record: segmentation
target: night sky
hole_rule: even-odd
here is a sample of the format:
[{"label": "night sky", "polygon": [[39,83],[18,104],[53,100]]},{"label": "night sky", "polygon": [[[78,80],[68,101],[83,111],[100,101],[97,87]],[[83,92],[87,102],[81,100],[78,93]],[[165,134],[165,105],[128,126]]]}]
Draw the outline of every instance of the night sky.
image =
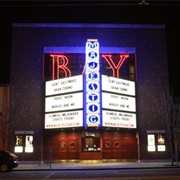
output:
[{"label": "night sky", "polygon": [[33,1],[10,1],[0,1],[0,56],[0,85],[8,84],[10,80],[9,75],[10,71],[11,49],[11,39],[12,23],[35,23],[33,22],[42,23],[107,23],[130,24],[165,24],[167,32],[167,54],[168,60],[169,80],[171,89],[174,91],[174,95],[180,96],[180,79],[179,70],[180,34],[180,1],[156,1],[156,3],[153,1],[145,1],[150,3],[146,5],[139,4],[140,1],[128,1],[122,1],[118,0],[114,1],[71,1],[71,2],[58,0],[54,1]]}]

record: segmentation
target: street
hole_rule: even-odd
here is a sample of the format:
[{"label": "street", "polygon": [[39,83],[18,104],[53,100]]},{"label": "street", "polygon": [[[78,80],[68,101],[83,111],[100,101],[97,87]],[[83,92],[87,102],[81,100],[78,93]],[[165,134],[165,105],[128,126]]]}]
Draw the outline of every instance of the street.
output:
[{"label": "street", "polygon": [[0,179],[3,180],[12,179],[10,180],[16,179],[20,180],[23,179],[27,179],[46,180],[55,180],[59,179],[64,180],[70,179],[77,180],[81,179],[86,180],[118,180],[116,179],[123,180],[151,180],[179,180],[180,178],[180,173],[179,168],[158,168],[154,169],[148,168],[150,169],[113,169],[109,170],[107,169],[99,170],[95,169],[87,170],[41,170],[34,171],[30,170],[15,171],[4,173],[0,173]]}]

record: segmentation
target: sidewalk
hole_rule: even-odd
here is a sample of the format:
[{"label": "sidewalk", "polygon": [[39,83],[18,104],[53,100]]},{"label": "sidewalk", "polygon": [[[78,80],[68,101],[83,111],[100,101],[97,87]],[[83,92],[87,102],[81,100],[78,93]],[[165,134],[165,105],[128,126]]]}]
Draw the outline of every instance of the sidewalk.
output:
[{"label": "sidewalk", "polygon": [[72,162],[74,163],[68,162],[64,162],[48,164],[46,163],[42,164],[34,163],[26,163],[20,162],[18,167],[14,168],[13,170],[19,171],[24,170],[82,170],[89,169],[87,170],[100,169],[124,169],[145,168],[171,168],[169,167],[176,168],[180,168],[180,162],[177,166],[177,163],[174,163],[174,166],[172,166],[170,161],[164,161],[162,162],[101,162],[96,163],[94,162],[88,163]]}]

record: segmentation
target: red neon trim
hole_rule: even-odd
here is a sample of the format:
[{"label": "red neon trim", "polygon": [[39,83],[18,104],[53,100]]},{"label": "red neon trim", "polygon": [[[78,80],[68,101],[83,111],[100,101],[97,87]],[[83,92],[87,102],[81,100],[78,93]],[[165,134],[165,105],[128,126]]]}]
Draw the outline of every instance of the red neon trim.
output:
[{"label": "red neon trim", "polygon": [[120,75],[119,74],[119,70],[122,66],[124,62],[129,56],[128,54],[123,55],[125,54],[121,55],[120,54],[120,59],[117,65],[114,64],[112,57],[112,55],[102,55],[102,56],[107,62],[110,66],[113,72],[113,77],[118,77],[118,79]]},{"label": "red neon trim", "polygon": [[52,56],[52,80],[56,79],[54,77],[55,72],[54,74],[55,69],[54,71],[55,67],[54,69],[55,63],[55,56],[54,55],[50,55],[51,58]]},{"label": "red neon trim", "polygon": [[71,72],[69,68],[67,66],[69,61],[67,57],[63,55],[50,55],[52,58],[52,80],[56,79],[55,78],[55,71],[56,73],[56,78],[59,79],[60,77],[60,70],[63,70],[65,74],[65,77],[69,77],[71,76]]}]

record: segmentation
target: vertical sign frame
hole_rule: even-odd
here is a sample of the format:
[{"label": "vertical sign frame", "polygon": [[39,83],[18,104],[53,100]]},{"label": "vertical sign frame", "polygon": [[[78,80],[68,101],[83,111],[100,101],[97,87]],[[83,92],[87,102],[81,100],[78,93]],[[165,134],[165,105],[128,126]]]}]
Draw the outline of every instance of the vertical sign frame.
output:
[{"label": "vertical sign frame", "polygon": [[99,43],[97,39],[88,39],[86,43],[85,54],[86,54],[85,71],[85,75],[84,92],[84,96],[85,100],[84,105],[84,127],[99,127],[101,124],[101,103],[100,105],[101,100],[101,96],[100,91],[101,91],[100,80],[100,76],[99,53]]}]

